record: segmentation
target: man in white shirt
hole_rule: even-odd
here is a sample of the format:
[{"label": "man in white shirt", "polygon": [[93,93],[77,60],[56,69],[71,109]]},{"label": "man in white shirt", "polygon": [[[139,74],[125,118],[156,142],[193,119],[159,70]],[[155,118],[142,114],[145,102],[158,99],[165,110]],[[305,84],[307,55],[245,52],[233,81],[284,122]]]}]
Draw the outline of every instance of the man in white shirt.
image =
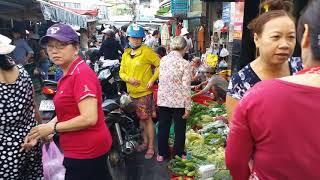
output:
[{"label": "man in white shirt", "polygon": [[189,32],[187,29],[188,28],[183,28],[182,27],[180,36],[183,36],[187,42],[187,50],[184,56],[184,59],[189,60],[189,53],[192,48],[193,50],[193,45],[192,40],[189,36],[190,33]]}]

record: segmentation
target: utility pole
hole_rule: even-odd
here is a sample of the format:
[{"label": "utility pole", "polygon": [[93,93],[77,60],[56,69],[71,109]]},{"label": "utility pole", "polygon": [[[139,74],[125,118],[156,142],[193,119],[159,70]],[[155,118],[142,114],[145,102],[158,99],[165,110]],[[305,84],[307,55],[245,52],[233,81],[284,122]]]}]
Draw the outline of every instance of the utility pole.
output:
[{"label": "utility pole", "polygon": [[137,0],[125,0],[125,1],[128,5],[130,9],[130,14],[132,17],[132,21],[135,22],[136,22],[138,13],[137,10],[138,10],[137,5],[138,5]]}]

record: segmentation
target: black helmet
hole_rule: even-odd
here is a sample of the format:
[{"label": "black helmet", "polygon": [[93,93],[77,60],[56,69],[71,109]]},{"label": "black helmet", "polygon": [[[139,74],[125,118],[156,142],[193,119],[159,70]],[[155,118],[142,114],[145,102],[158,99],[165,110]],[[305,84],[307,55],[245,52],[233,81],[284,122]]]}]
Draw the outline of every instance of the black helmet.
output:
[{"label": "black helmet", "polygon": [[105,29],[101,32],[110,37],[114,37],[115,35],[115,34],[114,30],[113,30],[109,28]]}]

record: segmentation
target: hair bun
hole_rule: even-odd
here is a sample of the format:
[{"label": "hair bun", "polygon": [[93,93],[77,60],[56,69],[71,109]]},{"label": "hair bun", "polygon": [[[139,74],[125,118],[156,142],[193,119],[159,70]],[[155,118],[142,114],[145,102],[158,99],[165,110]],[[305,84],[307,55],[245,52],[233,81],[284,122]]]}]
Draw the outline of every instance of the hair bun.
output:
[{"label": "hair bun", "polygon": [[283,10],[287,12],[288,13],[292,14],[293,10],[293,3],[291,1],[287,0],[264,0],[260,5],[260,9],[262,13],[263,13],[274,10]]}]

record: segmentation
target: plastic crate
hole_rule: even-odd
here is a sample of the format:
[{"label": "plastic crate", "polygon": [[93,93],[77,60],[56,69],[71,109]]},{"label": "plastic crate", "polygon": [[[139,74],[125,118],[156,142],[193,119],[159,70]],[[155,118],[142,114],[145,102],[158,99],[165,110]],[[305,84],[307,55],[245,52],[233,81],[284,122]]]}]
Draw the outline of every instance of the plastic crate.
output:
[{"label": "plastic crate", "polygon": [[207,180],[214,179],[211,177],[213,177],[215,170],[215,165],[209,164],[211,165],[206,165],[200,166],[198,170],[200,171],[198,171],[199,173],[199,178],[200,176],[199,180]]},{"label": "plastic crate", "polygon": [[209,96],[203,95],[200,95],[192,97],[192,101],[196,103],[201,104],[207,106],[209,106],[210,102],[213,101],[213,98]]}]

